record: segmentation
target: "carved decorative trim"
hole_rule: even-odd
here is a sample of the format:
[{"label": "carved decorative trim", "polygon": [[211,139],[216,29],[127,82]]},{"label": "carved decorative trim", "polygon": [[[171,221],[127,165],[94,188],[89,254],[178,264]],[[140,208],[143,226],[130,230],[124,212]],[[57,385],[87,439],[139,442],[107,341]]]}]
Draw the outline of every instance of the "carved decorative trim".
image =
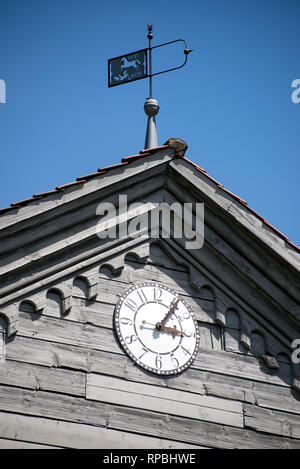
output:
[{"label": "carved decorative trim", "polygon": [[20,304],[25,301],[30,302],[33,306],[35,313],[42,314],[46,306],[47,292],[54,291],[58,293],[62,302],[62,314],[66,315],[71,311],[72,305],[72,293],[73,283],[75,278],[81,277],[87,282],[88,288],[88,295],[87,299],[91,301],[96,300],[99,290],[99,271],[103,266],[107,266],[113,270],[118,275],[124,267],[125,257],[129,254],[136,256],[137,259],[142,260],[146,259],[149,255],[149,243],[144,243],[136,246],[130,246],[123,252],[119,256],[113,257],[109,260],[91,269],[78,273],[78,270],[75,276],[63,281],[60,281],[34,291],[27,295],[23,295],[16,301],[4,306],[0,307],[0,315],[3,316],[7,324],[7,335],[11,336],[17,333],[18,329],[18,325]]},{"label": "carved decorative trim", "polygon": [[[17,333],[18,327],[19,310],[20,304],[24,301],[29,301],[34,307],[35,312],[42,314],[46,305],[47,292],[53,290],[59,293],[62,301],[63,315],[68,314],[72,307],[72,293],[73,283],[75,278],[81,278],[86,281],[88,288],[88,294],[87,299],[90,301],[96,300],[98,294],[99,278],[99,273],[103,267],[107,267],[117,276],[123,271],[126,259],[129,255],[134,256],[139,261],[146,261],[150,254],[150,243],[157,243],[175,264],[185,267],[187,273],[189,285],[196,291],[200,291],[204,287],[210,289],[214,300],[214,323],[224,328],[226,327],[226,313],[229,309],[233,309],[237,312],[239,319],[239,340],[242,346],[251,351],[251,333],[248,326],[243,317],[238,311],[239,307],[227,294],[222,292],[208,277],[189,262],[187,255],[180,255],[178,251],[182,250],[177,246],[176,252],[173,248],[171,239],[156,239],[151,241],[145,240],[123,250],[119,254],[106,259],[95,267],[88,269],[77,270],[75,276],[69,276],[66,280],[48,285],[44,288],[33,292],[27,296],[22,296],[19,300],[7,305],[0,310],[1,314],[7,321],[7,335],[11,336]],[[255,330],[263,337],[264,345],[264,350],[261,354],[261,358],[266,367],[275,372],[280,369],[280,364],[274,355],[267,350],[267,348],[264,329]],[[300,392],[299,377],[296,375],[294,367],[290,364],[292,371],[292,385],[294,389]],[[247,314],[246,308],[241,308]],[[278,349],[278,354],[282,352]]]}]

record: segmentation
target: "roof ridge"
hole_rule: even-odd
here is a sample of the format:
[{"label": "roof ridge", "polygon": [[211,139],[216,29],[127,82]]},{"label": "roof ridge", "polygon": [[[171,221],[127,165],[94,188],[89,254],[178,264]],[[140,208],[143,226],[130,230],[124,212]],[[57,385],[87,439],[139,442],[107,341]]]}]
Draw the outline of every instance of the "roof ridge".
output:
[{"label": "roof ridge", "polygon": [[127,156],[122,158],[120,163],[100,168],[94,173],[88,174],[84,176],[77,177],[75,181],[58,186],[53,190],[48,191],[35,194],[30,198],[13,203],[8,207],[0,208],[0,216],[13,209],[20,208],[27,205],[31,202],[39,200],[56,193],[60,193],[69,187],[84,183],[91,179],[107,173],[109,171],[119,167],[123,167],[139,159],[155,154],[156,152],[170,148],[175,151],[175,157],[183,159],[194,167],[206,177],[214,183],[222,190],[228,194],[240,203],[266,225],[291,246],[299,252],[300,252],[300,247],[291,242],[286,236],[274,227],[265,219],[251,208],[246,201],[241,198],[227,189],[221,184],[209,175],[207,174],[206,170],[202,168],[187,158],[185,156],[185,152],[188,147],[186,143],[181,139],[171,138],[163,145],[153,148],[141,150],[138,154]]}]

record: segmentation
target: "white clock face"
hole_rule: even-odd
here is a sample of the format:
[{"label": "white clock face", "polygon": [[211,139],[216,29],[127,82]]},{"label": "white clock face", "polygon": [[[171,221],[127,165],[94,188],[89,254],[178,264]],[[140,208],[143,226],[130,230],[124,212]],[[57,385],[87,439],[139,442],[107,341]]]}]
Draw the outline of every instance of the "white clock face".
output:
[{"label": "white clock face", "polygon": [[200,337],[197,322],[190,307],[182,297],[172,290],[160,284],[147,282],[135,285],[126,291],[117,303],[114,317],[116,330],[120,342],[126,353],[140,366],[151,372],[162,375],[167,375],[179,373],[191,365],[196,356],[199,347]]}]

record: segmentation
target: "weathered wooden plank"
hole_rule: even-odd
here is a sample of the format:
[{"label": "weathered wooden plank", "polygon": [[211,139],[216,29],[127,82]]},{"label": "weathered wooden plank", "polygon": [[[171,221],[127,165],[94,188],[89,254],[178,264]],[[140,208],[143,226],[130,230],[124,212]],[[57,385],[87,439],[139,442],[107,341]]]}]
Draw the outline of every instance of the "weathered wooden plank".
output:
[{"label": "weathered wooden plank", "polygon": [[290,387],[257,381],[221,374],[209,372],[211,373],[207,373],[206,378],[203,382],[203,386],[207,394],[239,400],[260,406],[272,409],[300,414],[300,398],[299,393],[290,388]]},{"label": "weathered wooden plank", "polygon": [[124,407],[117,407],[110,410],[107,420],[107,427],[125,430],[137,431],[142,433],[151,435],[154,433],[163,437],[166,433],[170,439],[177,439],[179,431],[181,441],[186,441],[190,443],[197,442],[202,445],[207,445],[214,448],[233,449],[240,449],[244,448],[251,449],[277,449],[300,448],[300,442],[291,438],[268,435],[258,433],[249,429],[243,429],[232,427],[191,419],[185,419],[175,416],[164,416],[150,412],[144,411],[137,409],[133,414],[132,409]]},{"label": "weathered wooden plank", "polygon": [[37,381],[34,375],[31,370],[31,366],[26,363],[13,362],[7,359],[6,362],[0,365],[0,383],[32,389],[37,389],[38,385]]},{"label": "weathered wooden plank", "polygon": [[[289,386],[274,384],[260,380],[246,378],[213,372],[207,372],[202,378],[202,385],[208,395],[212,395],[232,399],[240,400],[246,402],[273,409],[282,410],[294,413],[300,413],[300,398],[299,393],[293,391]],[[233,368],[232,373],[236,373]]]},{"label": "weathered wooden plank", "polygon": [[4,363],[5,361],[6,352],[5,347],[5,343],[4,326],[3,322],[4,322],[2,318],[0,318],[0,364]]},{"label": "weathered wooden plank", "polygon": [[32,363],[52,367],[58,367],[63,366],[80,370],[88,370],[88,359],[89,349],[82,347],[79,348],[75,346],[62,344],[36,339],[32,337],[24,337],[17,335],[12,338],[7,344],[7,360],[13,360],[28,363]]},{"label": "weathered wooden plank", "polygon": [[292,389],[281,386],[272,385],[263,383],[255,382],[253,388],[253,392],[256,401],[259,406],[277,410],[280,410],[297,414],[300,414],[300,397],[298,392],[296,392]]},{"label": "weathered wooden plank", "polygon": [[257,431],[269,433],[286,436],[299,439],[299,445],[300,443],[300,415],[278,411],[260,408],[246,404],[244,405],[245,419],[245,426],[257,430]]},{"label": "weathered wooden plank", "polygon": [[200,331],[200,346],[203,348],[210,349],[223,350],[223,336],[221,327],[217,325],[209,324],[199,321],[198,324]]},{"label": "weathered wooden plank", "polygon": [[[53,393],[48,393],[41,391],[24,391],[11,387],[0,387],[0,396],[1,410],[15,413],[18,412],[24,415],[17,415],[17,428],[21,431],[21,420],[25,416],[47,417],[45,425],[46,438],[45,443],[50,444],[56,444],[49,436],[49,430],[48,426],[50,419],[55,419],[55,428],[58,436],[60,436],[61,421],[86,424],[82,425],[77,437],[72,438],[73,434],[69,435],[75,447],[79,447],[80,441],[85,442],[84,435],[88,436],[88,431],[82,431],[90,425],[101,426],[106,428],[159,438],[164,438],[185,443],[220,448],[300,448],[300,441],[284,437],[268,436],[251,431],[198,420],[172,416],[155,412],[111,405],[94,401],[88,401],[70,396],[63,396]],[[34,436],[33,441],[43,443],[35,438],[35,434],[42,435],[42,429],[38,427],[38,431],[32,426],[32,419],[27,428],[32,428],[27,433],[26,440],[30,440],[28,433],[33,432]],[[9,439],[8,433],[2,434],[3,428],[9,428],[1,417],[0,422],[0,434]],[[11,430],[15,438],[16,426]],[[19,435],[21,440],[25,439],[23,435]]]},{"label": "weathered wooden plank", "polygon": [[89,399],[150,410],[202,420],[230,425],[243,428],[242,405],[238,402],[217,398],[202,396],[198,394],[179,391],[138,383],[129,382],[118,378],[113,378],[96,374],[89,374],[87,377],[86,398]]},{"label": "weathered wooden plank", "polygon": [[30,443],[31,442],[12,440],[14,439],[8,439],[0,438],[0,449],[8,449],[12,450],[19,449],[60,449],[60,447],[56,446],[50,446],[46,444]]},{"label": "weathered wooden plank", "polygon": [[246,347],[241,344],[240,340],[241,334],[240,330],[231,328],[225,328],[224,335],[225,350],[228,351],[245,354],[248,354],[248,351]]},{"label": "weathered wooden plank", "polygon": [[203,370],[226,374],[227,375],[241,377],[256,381],[260,381],[269,383],[278,384],[291,387],[291,377],[288,370],[284,370],[280,373],[276,370],[269,370],[264,364],[262,360],[254,357],[226,351],[210,350],[200,348],[199,352],[192,366]]},{"label": "weathered wooden plank", "polygon": [[106,421],[105,412],[109,409],[104,407],[102,412],[98,412],[99,408],[91,401],[87,401],[81,397],[76,397],[64,394],[60,394],[53,392],[49,392],[38,390],[30,390],[8,386],[0,385],[0,410],[4,411],[57,419],[80,423],[88,423],[86,424],[105,426]]},{"label": "weathered wooden plank", "polygon": [[119,352],[120,348],[115,338],[114,337],[112,329],[108,329],[103,327],[94,326],[86,323],[81,323],[58,318],[42,316],[37,320],[33,321],[28,313],[24,313],[20,312],[19,330],[18,335],[26,337],[33,337],[44,340],[73,345],[89,347],[92,349],[107,350],[105,351]]},{"label": "weathered wooden plank", "polygon": [[7,360],[5,364],[0,364],[0,383],[13,386],[18,386],[30,389],[38,389],[59,392],[73,395],[84,396],[85,394],[85,374],[81,372],[77,371],[64,370],[55,368],[50,368],[30,363],[22,363],[15,361]]},{"label": "weathered wooden plank", "polygon": [[212,348],[218,350],[224,350],[224,336],[222,327],[221,326],[212,324],[210,327],[211,333]]},{"label": "weathered wooden plank", "polygon": [[[91,302],[80,298],[72,297],[72,308],[68,314],[63,318],[64,320],[91,324],[104,327],[111,328],[113,327],[113,317],[115,306],[114,304],[110,304],[99,302]],[[43,312],[43,316],[47,316],[61,318],[59,311],[54,307],[47,306]],[[90,302],[93,305],[89,306]]]},{"label": "weathered wooden plank", "polygon": [[198,322],[198,324],[200,331],[200,344],[202,348],[206,348],[209,349],[213,348],[212,346],[212,342],[210,326],[209,324],[201,322],[201,326]]},{"label": "weathered wooden plank", "polygon": [[95,303],[91,306],[85,307],[79,306],[74,306],[71,311],[66,320],[82,322],[89,324],[92,324],[96,326],[100,326],[110,328],[112,329],[114,327],[113,320],[115,305],[111,305],[106,303],[93,302]]},{"label": "weathered wooden plank", "polygon": [[151,384],[165,388],[184,390],[202,395],[205,394],[205,389],[203,383],[206,378],[206,372],[190,368],[180,375],[174,376],[159,376],[147,372],[133,363],[132,360],[125,355],[120,355],[92,350],[88,357],[88,372],[100,373],[125,379],[129,381]]},{"label": "weathered wooden plank", "polygon": [[209,372],[206,374],[206,378],[203,384],[203,386],[208,396],[209,395],[233,399],[254,404],[256,402],[253,393],[253,388],[254,384],[252,380],[221,374]]},{"label": "weathered wooden plank", "polygon": [[[0,412],[0,435],[7,438],[12,438],[15,440],[2,440],[11,443],[1,447],[1,438],[0,440],[0,448],[25,448],[35,447],[48,448],[58,447],[78,449],[125,449],[123,448],[134,449],[142,448],[149,449],[184,449],[201,448],[200,446],[164,439],[151,437],[87,425],[29,416]],[[24,443],[22,439],[26,439],[28,443]]]},{"label": "weathered wooden plank", "polygon": [[195,393],[178,391],[171,389],[163,389],[158,386],[152,386],[147,384],[131,382],[117,378],[93,373],[89,373],[87,377],[87,389],[90,387],[103,388],[115,390],[116,389],[126,393],[140,394],[144,396],[160,398],[162,400],[167,400],[185,403],[193,405],[194,404],[206,407],[238,413],[242,412],[240,403],[233,401],[205,396],[197,395]]}]

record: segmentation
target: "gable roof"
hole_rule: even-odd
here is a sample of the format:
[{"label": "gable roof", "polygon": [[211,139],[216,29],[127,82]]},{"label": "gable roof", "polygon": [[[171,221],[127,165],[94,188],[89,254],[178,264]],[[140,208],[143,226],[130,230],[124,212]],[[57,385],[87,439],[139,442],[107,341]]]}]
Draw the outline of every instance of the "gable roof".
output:
[{"label": "gable roof", "polygon": [[[160,231],[154,234],[148,231],[138,239],[130,237],[101,240],[97,232],[98,203],[111,202],[117,207],[120,194],[125,193],[129,204],[142,201],[143,213],[151,211],[156,202],[198,202],[205,203],[205,236],[203,248],[188,252],[183,246],[185,240],[162,240],[179,254],[179,260],[190,271],[192,286],[199,285],[199,269],[206,269],[208,278],[211,274],[229,292],[245,298],[258,311],[262,310],[269,322],[278,327],[279,316],[284,322],[284,333],[290,332],[290,338],[300,323],[300,295],[298,286],[300,279],[300,251],[284,236],[248,207],[246,202],[226,189],[197,165],[184,156],[187,144],[177,145],[179,139],[170,139],[165,145],[123,158],[120,163],[103,168],[94,173],[78,177],[76,181],[59,186],[55,190],[46,192],[12,205],[0,217],[0,299],[1,313],[9,317],[9,332],[16,330],[18,311],[17,303],[30,296],[31,301],[43,289],[48,289],[60,282],[65,283],[63,294],[66,309],[71,298],[70,287],[71,277],[91,268],[91,292],[97,276],[93,270],[115,258],[114,272],[120,268],[119,255],[123,256],[126,249],[160,237]],[[128,212],[131,218],[138,214],[130,206]],[[218,304],[222,315],[222,304]],[[121,223],[117,216],[116,225]]]},{"label": "gable roof", "polygon": [[[70,187],[78,186],[91,180],[107,174],[109,172],[115,169],[124,167],[135,161],[147,158],[147,157],[163,150],[174,149],[174,158],[181,158],[195,168],[199,172],[216,185],[220,189],[229,195],[237,202],[244,207],[267,227],[296,251],[300,253],[300,247],[291,242],[289,238],[279,231],[264,218],[256,212],[248,205],[246,201],[241,198],[224,187],[223,185],[207,174],[206,170],[202,168],[184,156],[187,145],[180,139],[174,139],[170,138],[164,145],[145,150],[141,150],[138,154],[124,157],[122,158],[120,163],[100,168],[98,168],[96,172],[77,177],[75,181],[58,186],[53,190],[36,194],[31,197],[11,204],[10,206],[0,209],[0,216],[2,216],[9,212],[23,207],[54,194],[61,194]],[[183,142],[183,151],[179,144],[180,151],[174,142]]]}]

